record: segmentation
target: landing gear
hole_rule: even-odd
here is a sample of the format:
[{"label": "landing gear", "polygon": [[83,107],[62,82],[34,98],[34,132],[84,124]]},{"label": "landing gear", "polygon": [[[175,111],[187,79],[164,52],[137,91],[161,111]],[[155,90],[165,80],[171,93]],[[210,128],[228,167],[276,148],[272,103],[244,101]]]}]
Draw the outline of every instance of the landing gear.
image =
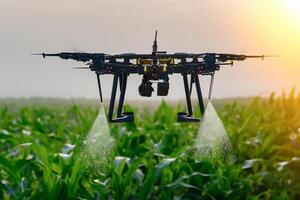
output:
[{"label": "landing gear", "polygon": [[200,83],[199,79],[198,74],[191,74],[191,78],[190,87],[188,84],[188,74],[184,73],[182,74],[183,78],[184,86],[186,98],[188,112],[180,112],[177,114],[177,118],[178,122],[199,122],[203,119],[201,118],[195,118],[193,115],[193,110],[191,100],[191,96],[193,83],[195,83],[198,100],[201,114],[203,117],[204,111],[204,104],[201,90]]},{"label": "landing gear", "polygon": [[[133,112],[122,112],[122,110],[124,102],[125,95],[127,83],[127,80],[128,74],[123,72],[121,73],[114,74],[112,89],[111,99],[110,102],[108,114],[108,120],[111,122],[130,122],[134,121],[134,116]],[[117,111],[117,117],[113,119],[114,110],[114,106],[116,95],[118,82],[119,80],[120,86],[119,84],[120,90],[120,96]],[[103,102],[101,88],[99,74],[97,74],[97,78],[98,82],[100,97],[100,101]]]}]

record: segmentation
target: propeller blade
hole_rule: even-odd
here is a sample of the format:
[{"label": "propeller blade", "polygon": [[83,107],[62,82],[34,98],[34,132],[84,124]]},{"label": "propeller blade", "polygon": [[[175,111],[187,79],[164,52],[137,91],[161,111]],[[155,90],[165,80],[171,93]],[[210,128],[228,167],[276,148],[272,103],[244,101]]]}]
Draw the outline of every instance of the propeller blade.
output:
[{"label": "propeller blade", "polygon": [[90,67],[73,67],[75,68],[71,68],[74,69],[90,69]]},{"label": "propeller blade", "polygon": [[245,55],[246,58],[260,58],[273,57],[280,57],[277,55]]},{"label": "propeller blade", "polygon": [[59,58],[60,54],[58,53],[52,54],[38,53],[33,53],[30,55],[39,55],[43,56],[44,59],[46,56],[58,56]]},{"label": "propeller blade", "polygon": [[34,55],[43,56],[44,59],[46,57],[45,53],[33,53],[30,55]]}]

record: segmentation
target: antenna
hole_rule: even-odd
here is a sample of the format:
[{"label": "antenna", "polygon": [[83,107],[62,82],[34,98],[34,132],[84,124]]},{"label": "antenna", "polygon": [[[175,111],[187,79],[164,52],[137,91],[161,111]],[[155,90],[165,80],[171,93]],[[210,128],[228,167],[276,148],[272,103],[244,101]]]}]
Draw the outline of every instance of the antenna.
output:
[{"label": "antenna", "polygon": [[156,29],[155,35],[155,39],[153,45],[153,49],[152,53],[157,53],[158,46],[157,45],[157,31]]}]

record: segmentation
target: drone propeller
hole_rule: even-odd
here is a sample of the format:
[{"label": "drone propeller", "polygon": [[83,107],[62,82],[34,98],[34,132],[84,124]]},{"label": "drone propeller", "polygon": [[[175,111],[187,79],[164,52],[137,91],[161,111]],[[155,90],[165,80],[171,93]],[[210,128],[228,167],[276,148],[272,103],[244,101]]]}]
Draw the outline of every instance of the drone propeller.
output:
[{"label": "drone propeller", "polygon": [[90,67],[73,67],[75,68],[71,68],[74,69],[90,69]]},{"label": "drone propeller", "polygon": [[43,53],[33,53],[29,55],[38,55],[38,56],[42,55],[43,57],[44,58],[45,58],[45,54]]},{"label": "drone propeller", "polygon": [[59,56],[59,54],[52,54],[38,53],[33,53],[30,55],[39,55],[40,57],[40,55],[44,58],[46,58],[46,56]]},{"label": "drone propeller", "polygon": [[272,57],[280,57],[277,55],[265,55],[259,56],[255,55],[251,55],[249,56],[245,56],[245,58],[261,58],[263,61],[265,58]]},{"label": "drone propeller", "polygon": [[197,54],[198,57],[204,58],[213,56],[214,57],[218,60],[222,62],[230,61],[233,60],[242,61],[248,58],[261,58],[263,60],[268,57],[280,57],[277,55],[252,55],[238,54],[234,54],[216,53],[203,53],[201,54]]}]

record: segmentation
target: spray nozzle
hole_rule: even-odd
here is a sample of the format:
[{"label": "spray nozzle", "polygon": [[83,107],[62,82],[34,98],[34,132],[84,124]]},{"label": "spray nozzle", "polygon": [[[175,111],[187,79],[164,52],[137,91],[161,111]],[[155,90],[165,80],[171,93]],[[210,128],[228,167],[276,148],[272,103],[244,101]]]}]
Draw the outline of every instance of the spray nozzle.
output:
[{"label": "spray nozzle", "polygon": [[213,88],[214,76],[214,72],[213,74],[212,72],[211,77],[210,83],[209,90],[208,100],[211,100],[212,92]]}]

